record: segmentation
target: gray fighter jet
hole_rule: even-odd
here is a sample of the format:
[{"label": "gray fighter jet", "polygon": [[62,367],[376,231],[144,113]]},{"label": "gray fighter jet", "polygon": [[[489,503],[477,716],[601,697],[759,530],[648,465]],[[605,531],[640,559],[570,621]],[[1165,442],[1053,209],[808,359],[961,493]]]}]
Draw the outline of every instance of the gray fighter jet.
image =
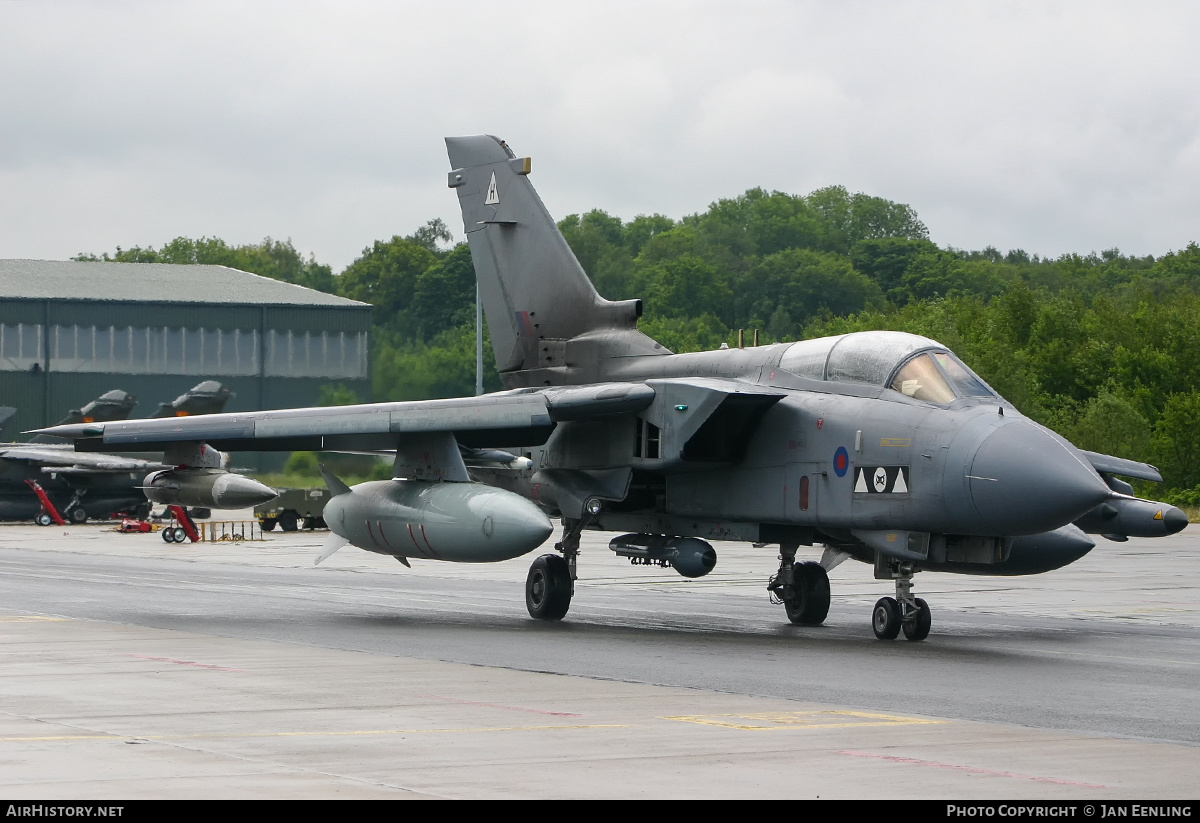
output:
[{"label": "gray fighter jet", "polygon": [[[912,592],[913,575],[923,570],[989,575],[1034,574],[1067,565],[1094,548],[1088,533],[1119,539],[1175,533],[1188,523],[1182,511],[1137,497],[1119,476],[1160,480],[1152,466],[1081,451],[1058,435],[1023,416],[942,344],[910,333],[873,332],[759,347],[674,355],[637,329],[641,300],[609,301],[598,295],[529,182],[530,163],[497,138],[484,135],[446,139],[451,165],[448,183],[458,196],[499,369],[507,391],[470,398],[220,415],[195,419],[79,424],[48,429],[87,450],[140,450],[204,441],[220,448],[396,451],[394,479],[348,487],[330,475],[325,519],[334,533],[317,562],[346,543],[391,556],[465,562],[502,561],[534,550],[551,534],[550,514],[565,526],[555,552],[535,559],[527,577],[526,605],[533,618],[560,620],[570,608],[582,529],[620,532],[609,548],[632,563],[670,566],[686,577],[703,577],[717,564],[711,541],[731,540],[778,546],[780,566],[766,587],[794,624],[823,623],[831,601],[827,570],[848,557],[872,565],[876,578],[894,581],[896,596],[879,599],[871,618],[879,638],[925,639],[931,627],[930,607]],[[800,548],[823,545],[820,562],[797,562]]]},{"label": "gray fighter jet", "polygon": [[[77,453],[64,438],[40,434],[27,443],[0,443],[0,521],[33,520],[49,525],[52,519],[28,481],[34,481],[65,520],[80,524],[91,518],[106,518],[122,511],[140,515],[149,513],[149,501],[212,508],[243,508],[273,498],[274,491],[256,481],[227,473],[228,456],[212,450],[186,449],[171,455],[171,463],[127,455]],[[233,393],[216,381],[201,382],[171,403],[162,403],[155,417],[199,415],[221,410]],[[120,390],[111,390],[78,410],[71,410],[60,425],[103,423],[125,420],[137,404],[136,397]],[[197,471],[182,496],[173,473],[183,463]]]}]

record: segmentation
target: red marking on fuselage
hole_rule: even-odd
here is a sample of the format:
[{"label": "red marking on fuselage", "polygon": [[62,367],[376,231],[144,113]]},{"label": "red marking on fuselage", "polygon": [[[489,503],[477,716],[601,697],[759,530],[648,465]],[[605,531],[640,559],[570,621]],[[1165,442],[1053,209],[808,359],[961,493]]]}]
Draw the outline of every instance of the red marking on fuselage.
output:
[{"label": "red marking on fuselage", "polygon": [[381,521],[377,521],[377,525],[379,529],[380,536],[383,538],[385,546],[394,554],[396,550],[390,546],[390,543],[387,538]]},{"label": "red marking on fuselage", "polygon": [[423,548],[418,543],[415,538],[415,535],[412,529],[412,525],[408,523],[408,532],[415,548],[420,555],[426,557],[428,556]]},{"label": "red marking on fuselage", "polygon": [[379,547],[378,539],[375,536],[369,520],[366,520],[365,523],[369,534],[374,544]]},{"label": "red marking on fuselage", "polygon": [[421,534],[432,555],[436,559],[440,559],[439,555],[430,543],[426,534],[423,524],[420,527]]}]

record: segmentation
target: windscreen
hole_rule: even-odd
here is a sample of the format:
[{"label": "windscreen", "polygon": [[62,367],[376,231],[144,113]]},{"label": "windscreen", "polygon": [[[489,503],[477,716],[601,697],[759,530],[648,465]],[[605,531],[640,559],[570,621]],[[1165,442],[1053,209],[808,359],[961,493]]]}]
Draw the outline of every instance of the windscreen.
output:
[{"label": "windscreen", "polygon": [[956,394],[931,356],[926,353],[910,360],[900,369],[892,383],[891,388],[907,396],[917,399],[946,405],[956,399]]},{"label": "windscreen", "polygon": [[914,357],[902,366],[892,381],[891,388],[911,398],[947,405],[958,397],[996,397],[995,393],[976,375],[950,352],[933,352]]}]

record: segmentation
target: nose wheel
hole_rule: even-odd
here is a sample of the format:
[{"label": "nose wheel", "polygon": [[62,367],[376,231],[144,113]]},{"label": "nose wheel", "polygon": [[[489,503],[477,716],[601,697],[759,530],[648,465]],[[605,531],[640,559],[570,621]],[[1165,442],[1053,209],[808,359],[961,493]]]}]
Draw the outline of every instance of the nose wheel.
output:
[{"label": "nose wheel", "polygon": [[881,640],[894,640],[902,631],[907,640],[920,641],[928,637],[931,627],[931,611],[926,601],[912,595],[912,577],[917,571],[910,563],[898,562],[891,565],[891,574],[896,584],[896,597],[884,597],[877,602],[872,613],[872,628],[876,637]]}]

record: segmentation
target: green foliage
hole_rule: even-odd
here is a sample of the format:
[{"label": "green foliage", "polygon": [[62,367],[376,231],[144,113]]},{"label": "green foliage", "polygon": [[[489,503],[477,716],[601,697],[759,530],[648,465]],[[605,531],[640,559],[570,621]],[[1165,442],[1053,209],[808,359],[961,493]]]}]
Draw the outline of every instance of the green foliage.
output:
[{"label": "green foliage", "polygon": [[696,317],[708,311],[727,312],[732,300],[732,293],[727,282],[717,267],[692,254],[687,254],[643,267],[637,272],[637,282],[644,294],[647,312],[653,316],[670,317]]},{"label": "green foliage", "polygon": [[317,452],[307,451],[298,451],[291,454],[284,467],[284,473],[288,475],[294,475],[310,478],[319,477]]},{"label": "green foliage", "polygon": [[1166,400],[1154,430],[1153,445],[1160,469],[1168,486],[1190,488],[1200,485],[1200,393],[1189,392],[1171,395]]},{"label": "green foliage", "polygon": [[[474,395],[475,386],[476,350],[474,324],[445,330],[427,344],[419,341],[395,343],[377,339],[373,355],[373,386],[376,400],[410,400]],[[497,391],[502,387],[491,356],[490,346],[485,339],[485,391]]]},{"label": "green foliage", "polygon": [[731,331],[713,314],[707,313],[698,318],[680,317],[658,317],[642,322],[638,328],[671,351],[677,353],[712,350],[720,348],[722,343],[731,344]]},{"label": "green foliage", "polygon": [[376,323],[407,337],[415,334],[416,326],[413,305],[418,278],[438,261],[436,254],[415,240],[395,236],[389,241],[377,241],[347,268],[339,278],[338,291],[342,296],[372,304],[375,308]]},{"label": "green foliage", "polygon": [[762,258],[738,284],[735,301],[736,311],[735,325],[739,327],[753,327],[753,318],[770,317],[770,335],[777,340],[795,339],[808,320],[824,312],[836,315],[846,315],[861,311],[869,306],[882,306],[884,294],[873,280],[856,270],[845,256],[799,249],[787,249]]},{"label": "green foliage", "polygon": [[360,402],[356,392],[343,384],[327,384],[320,386],[318,406],[337,406],[354,405]]}]

